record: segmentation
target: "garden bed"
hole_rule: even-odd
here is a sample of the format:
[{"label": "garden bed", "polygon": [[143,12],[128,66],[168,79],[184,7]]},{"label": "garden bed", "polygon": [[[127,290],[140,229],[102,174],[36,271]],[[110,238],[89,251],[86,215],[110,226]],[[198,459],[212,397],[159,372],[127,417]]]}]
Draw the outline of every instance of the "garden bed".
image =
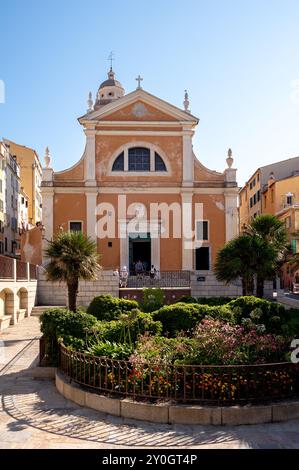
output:
[{"label": "garden bed", "polygon": [[139,364],[121,360],[115,360],[105,357],[93,356],[89,354],[72,351],[61,344],[60,349],[60,370],[77,383],[105,394],[154,402],[169,401],[176,403],[195,403],[205,405],[227,406],[232,404],[265,403],[299,396],[299,364],[285,363],[244,365],[216,366],[206,365],[177,365],[169,364],[161,365],[146,363]]},{"label": "garden bed", "polygon": [[65,309],[52,309],[44,312],[41,318],[41,327],[44,337],[41,342],[41,363],[55,365],[74,382],[98,394],[142,402],[199,405],[214,407],[242,406],[257,404],[264,405],[282,400],[299,398],[299,365],[290,362],[291,354],[291,341],[299,335],[298,311],[288,313],[281,304],[251,297],[242,297],[235,300],[221,299],[222,304],[218,305],[219,300],[205,304],[205,299],[186,298],[181,302],[168,306],[163,304],[163,294],[160,290],[150,289],[144,291],[143,303],[104,296],[96,297],[86,311],[71,312]]}]

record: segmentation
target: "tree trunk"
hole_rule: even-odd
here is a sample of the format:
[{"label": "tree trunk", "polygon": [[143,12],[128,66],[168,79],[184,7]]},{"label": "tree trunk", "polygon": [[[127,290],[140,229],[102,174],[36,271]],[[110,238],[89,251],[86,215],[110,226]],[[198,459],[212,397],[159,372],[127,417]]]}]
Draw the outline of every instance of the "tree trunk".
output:
[{"label": "tree trunk", "polygon": [[245,279],[243,277],[242,280],[242,295],[245,296],[247,295],[247,283]]},{"label": "tree trunk", "polygon": [[77,279],[67,283],[68,289],[68,307],[70,311],[75,312],[76,312],[76,306],[78,290],[78,281]]},{"label": "tree trunk", "polygon": [[253,296],[254,294],[254,280],[253,276],[249,278],[248,285],[248,294],[246,295]]},{"label": "tree trunk", "polygon": [[257,277],[256,295],[256,296],[260,298],[263,298],[264,292],[264,279],[258,276]]},{"label": "tree trunk", "polygon": [[253,295],[254,287],[254,282],[252,277],[245,277],[243,278],[242,279],[242,295],[245,296],[249,296]]}]

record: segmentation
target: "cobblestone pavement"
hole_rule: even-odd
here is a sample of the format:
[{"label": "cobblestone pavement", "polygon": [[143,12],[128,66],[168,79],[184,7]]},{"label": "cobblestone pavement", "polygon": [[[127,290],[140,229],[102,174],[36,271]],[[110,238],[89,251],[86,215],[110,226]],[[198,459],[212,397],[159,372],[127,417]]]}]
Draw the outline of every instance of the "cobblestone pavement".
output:
[{"label": "cobblestone pavement", "polygon": [[77,405],[67,400],[57,392],[53,380],[33,378],[33,372],[38,351],[39,324],[37,317],[32,317],[7,330],[0,336],[0,340],[4,340],[7,350],[4,360],[0,359],[0,448],[123,448],[142,447],[219,448],[299,448],[299,419],[286,423],[231,427],[170,425],[159,425],[109,416]]}]

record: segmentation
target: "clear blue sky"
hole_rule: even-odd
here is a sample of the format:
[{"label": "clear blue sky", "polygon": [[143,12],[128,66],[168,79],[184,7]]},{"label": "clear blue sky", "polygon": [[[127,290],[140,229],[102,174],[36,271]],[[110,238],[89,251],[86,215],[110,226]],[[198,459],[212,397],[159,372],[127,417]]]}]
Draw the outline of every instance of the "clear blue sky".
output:
[{"label": "clear blue sky", "polygon": [[195,152],[202,163],[213,169],[224,170],[227,148],[232,147],[238,174],[238,181],[241,186],[257,166],[299,155],[299,0],[90,0],[84,2],[80,0],[9,0],[1,3],[0,76],[6,87],[5,103],[0,105],[0,136],[36,148],[42,158],[46,145],[50,148],[54,169],[59,170],[70,166],[80,158],[84,147],[84,135],[76,118],[85,113],[88,90],[95,93],[101,81],[105,79],[108,67],[107,57],[112,49],[117,57],[114,66],[117,76],[128,93],[136,88],[135,77],[140,73],[144,78],[143,85],[144,89],[182,108],[184,88],[189,90],[192,113],[201,118],[194,141]]}]

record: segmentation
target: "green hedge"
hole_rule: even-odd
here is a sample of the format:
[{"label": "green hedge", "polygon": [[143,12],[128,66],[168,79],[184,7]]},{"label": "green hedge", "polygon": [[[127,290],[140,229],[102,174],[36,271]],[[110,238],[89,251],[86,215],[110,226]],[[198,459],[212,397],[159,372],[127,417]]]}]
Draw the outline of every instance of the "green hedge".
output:
[{"label": "green hedge", "polygon": [[178,303],[197,303],[201,305],[216,306],[220,306],[225,305],[230,302],[233,299],[229,297],[200,297],[196,298],[188,295],[185,295],[180,298],[177,302]]},{"label": "green hedge", "polygon": [[248,319],[255,324],[261,324],[265,325],[267,331],[272,332],[281,332],[283,326],[287,321],[287,315],[286,310],[282,304],[264,299],[262,299],[252,296],[243,296],[231,301],[226,305],[234,311],[235,318],[237,323],[241,324],[244,320]]},{"label": "green hedge", "polygon": [[226,305],[220,306],[213,306],[203,305],[196,303],[185,303],[181,302],[170,305],[164,306],[152,314],[154,319],[160,321],[163,326],[163,334],[167,333],[171,336],[175,336],[177,332],[184,331],[190,331],[206,316],[227,321],[231,323],[235,323],[234,315],[230,308]]},{"label": "green hedge", "polygon": [[141,305],[142,310],[145,312],[152,312],[157,310],[163,306],[164,300],[164,293],[162,289],[160,288],[144,288],[143,291],[143,295]]},{"label": "green hedge", "polygon": [[87,313],[79,311],[75,313],[66,309],[52,308],[43,312],[41,316],[40,315],[41,331],[45,337],[55,338],[57,339],[66,335],[84,339],[86,333],[86,329],[90,329],[97,324],[97,319],[93,316]]},{"label": "green hedge", "polygon": [[175,303],[175,304],[164,306],[152,314],[154,319],[160,321],[163,326],[163,332],[164,334],[168,333],[169,335],[174,336],[176,332],[183,331],[187,331],[192,329],[204,316],[206,309],[205,307],[194,303]]},{"label": "green hedge", "polygon": [[127,313],[139,307],[138,301],[117,298],[110,295],[101,295],[94,298],[91,302],[87,309],[87,313],[95,316],[98,320],[107,321],[114,320],[118,318],[122,313]]},{"label": "green hedge", "polygon": [[197,300],[198,303],[203,305],[216,306],[220,306],[228,304],[232,299],[233,298],[227,297],[199,297]]},{"label": "green hedge", "polygon": [[58,358],[58,341],[61,337],[66,345],[70,345],[77,350],[83,350],[87,331],[96,326],[97,320],[95,317],[79,310],[75,313],[66,309],[56,308],[52,308],[43,312],[40,317],[41,329],[45,342],[45,356],[42,360],[42,364],[51,365],[56,365]]}]

